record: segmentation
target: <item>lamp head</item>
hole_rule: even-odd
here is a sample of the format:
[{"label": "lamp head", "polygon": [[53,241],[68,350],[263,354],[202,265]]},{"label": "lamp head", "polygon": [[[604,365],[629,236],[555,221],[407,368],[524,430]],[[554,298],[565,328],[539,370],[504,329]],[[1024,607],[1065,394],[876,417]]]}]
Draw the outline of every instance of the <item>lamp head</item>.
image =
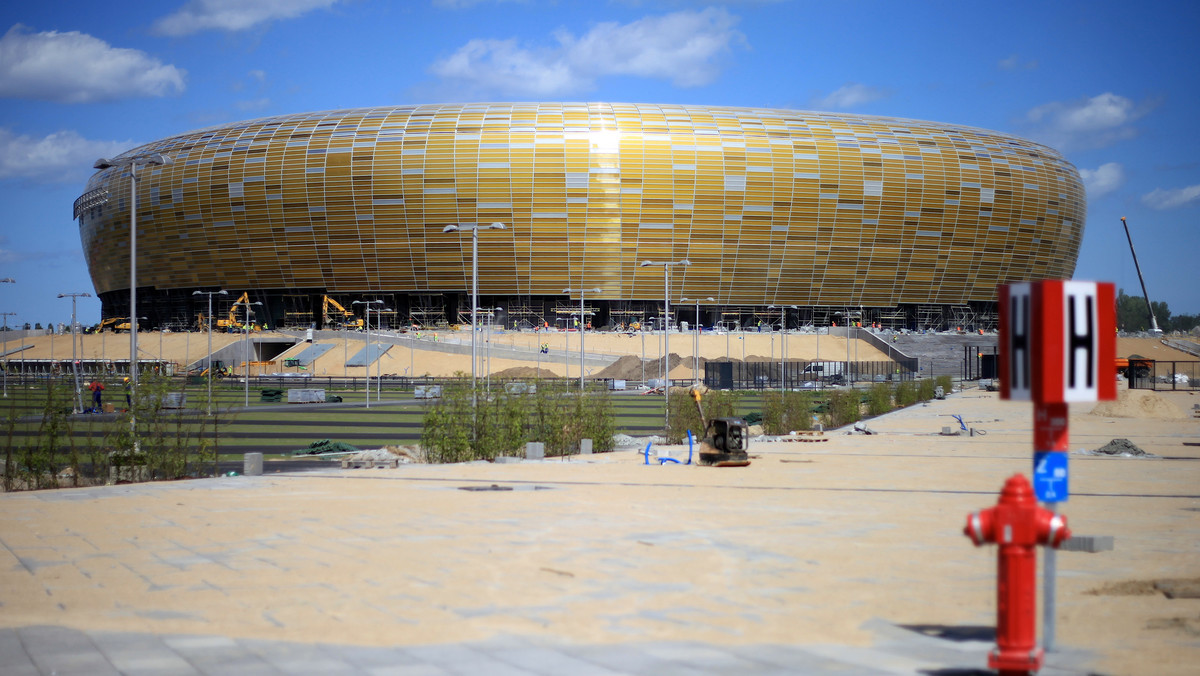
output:
[{"label": "lamp head", "polygon": [[460,229],[458,225],[452,224],[444,227],[442,231],[444,233],[456,232]]},{"label": "lamp head", "polygon": [[645,267],[653,265],[655,265],[655,263],[649,260],[644,260],[640,265],[639,267]]},{"label": "lamp head", "polygon": [[507,228],[504,223],[498,222],[494,222],[486,227],[489,229],[502,230]]}]

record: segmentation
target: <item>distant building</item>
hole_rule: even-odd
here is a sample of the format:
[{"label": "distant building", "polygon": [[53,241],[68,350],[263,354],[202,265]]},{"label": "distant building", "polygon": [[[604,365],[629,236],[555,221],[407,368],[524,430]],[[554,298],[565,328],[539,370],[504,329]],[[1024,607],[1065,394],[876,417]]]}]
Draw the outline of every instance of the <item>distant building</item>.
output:
[{"label": "distant building", "polygon": [[[640,263],[690,261],[669,270],[672,319],[695,322],[695,299],[700,299],[700,321],[794,326],[856,320],[916,328],[950,325],[991,326],[998,282],[1072,276],[1084,227],[1086,204],[1079,172],[1054,149],[1005,134],[962,126],[882,117],[753,108],[605,103],[472,103],[383,107],[287,115],[216,126],[148,143],[121,156],[164,153],[173,163],[138,173],[138,313],[154,325],[192,323],[207,301],[192,291],[224,288],[231,295],[215,299],[221,314],[243,291],[264,304],[266,322],[275,326],[321,324],[325,295],[362,316],[353,300],[384,300],[384,322],[435,324],[470,314],[471,225],[504,224],[505,229],[478,232],[479,304],[506,325],[566,324],[579,307],[578,294],[562,290],[584,288],[588,318],[595,327],[655,319],[663,312],[664,268]],[[96,172],[76,206],[84,252],[106,316],[128,316],[130,185],[126,169]],[[455,233],[442,233],[450,223],[468,226]]]}]

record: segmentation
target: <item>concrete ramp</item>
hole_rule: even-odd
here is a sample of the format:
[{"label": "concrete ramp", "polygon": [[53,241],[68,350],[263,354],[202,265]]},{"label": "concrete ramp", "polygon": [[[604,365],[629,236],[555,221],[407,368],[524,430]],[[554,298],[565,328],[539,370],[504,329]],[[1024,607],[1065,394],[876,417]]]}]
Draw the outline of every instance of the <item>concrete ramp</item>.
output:
[{"label": "concrete ramp", "polygon": [[294,355],[287,356],[288,359],[297,359],[300,366],[309,366],[317,359],[335,347],[333,344],[325,344],[315,343],[308,346],[302,351]]},{"label": "concrete ramp", "polygon": [[363,367],[372,364],[377,360],[393,346],[389,345],[382,345],[373,343],[358,352],[349,359],[346,363],[346,367]]}]

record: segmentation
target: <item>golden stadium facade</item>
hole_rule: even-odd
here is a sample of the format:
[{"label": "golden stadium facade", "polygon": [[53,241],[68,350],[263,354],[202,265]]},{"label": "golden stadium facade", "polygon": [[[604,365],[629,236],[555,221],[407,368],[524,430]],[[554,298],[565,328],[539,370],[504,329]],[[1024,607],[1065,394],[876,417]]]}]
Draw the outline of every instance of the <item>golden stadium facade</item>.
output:
[{"label": "golden stadium facade", "polygon": [[[745,324],[792,306],[787,324],[834,321],[844,312],[887,324],[911,326],[990,319],[999,282],[1071,277],[1078,255],[1087,207],[1078,171],[1052,148],[1005,134],[962,126],[873,116],[735,107],[599,103],[469,103],[382,107],[278,116],[197,130],[139,146],[117,159],[162,153],[172,163],[138,169],[138,313],[156,323],[185,322],[201,306],[191,292],[221,288],[263,302],[274,325],[320,323],[325,295],[350,308],[353,300],[383,299],[398,321],[449,322],[468,309],[472,269],[470,226],[503,223],[504,229],[478,231],[478,281],[481,307],[502,307],[508,324],[549,322],[579,301],[563,289],[585,289],[589,311],[600,326],[661,314],[665,268],[640,263],[689,261],[670,270],[672,305],[687,297],[676,318],[688,319],[700,298],[703,324],[733,315]],[[74,207],[88,264],[106,316],[128,316],[130,179],[125,167],[97,171]],[[458,233],[442,232],[450,224],[465,224]]]}]

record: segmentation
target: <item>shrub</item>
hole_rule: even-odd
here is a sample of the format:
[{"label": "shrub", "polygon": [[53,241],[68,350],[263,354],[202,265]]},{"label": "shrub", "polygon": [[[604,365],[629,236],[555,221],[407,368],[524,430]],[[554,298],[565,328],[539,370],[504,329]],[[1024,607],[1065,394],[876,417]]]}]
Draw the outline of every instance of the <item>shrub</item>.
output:
[{"label": "shrub", "polygon": [[935,387],[939,386],[943,388],[943,392],[948,395],[952,392],[953,386],[953,378],[949,375],[940,375],[935,377]]},{"label": "shrub", "polygon": [[565,456],[577,450],[580,438],[593,439],[593,451],[612,451],[615,428],[610,397],[607,392],[582,395],[568,384],[541,381],[535,393],[508,392],[502,387],[487,393],[475,387],[458,373],[459,379],[444,386],[442,398],[426,410],[421,441],[427,460],[433,463],[452,463],[523,454],[523,446],[530,441],[544,442],[547,456]]},{"label": "shrub", "polygon": [[858,421],[861,417],[861,395],[855,390],[835,390],[830,393],[827,410],[823,415],[823,419],[827,427],[835,428]]},{"label": "shrub", "polygon": [[933,400],[935,387],[933,379],[921,379],[917,385],[917,399],[922,402]]},{"label": "shrub", "polygon": [[892,390],[890,386],[885,383],[877,383],[872,386],[867,395],[867,402],[869,415],[875,416],[884,414],[892,410]]},{"label": "shrub", "polygon": [[785,434],[794,430],[808,430],[812,428],[812,418],[815,397],[812,393],[788,391],[782,392],[765,392],[763,406],[764,410],[763,421],[764,432],[768,434]]},{"label": "shrub", "polygon": [[900,381],[896,388],[895,397],[896,406],[901,407],[907,407],[918,403],[918,387],[916,382],[911,380]]}]

